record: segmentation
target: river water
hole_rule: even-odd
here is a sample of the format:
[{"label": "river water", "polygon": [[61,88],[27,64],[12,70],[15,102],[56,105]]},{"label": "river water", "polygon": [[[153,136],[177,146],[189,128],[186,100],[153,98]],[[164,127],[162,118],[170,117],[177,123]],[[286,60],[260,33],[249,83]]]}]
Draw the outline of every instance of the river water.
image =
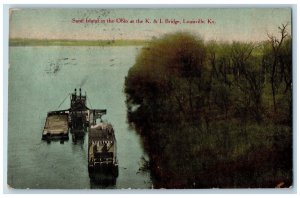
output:
[{"label": "river water", "polygon": [[[78,189],[101,188],[136,188],[140,189],[151,188],[152,184],[149,172],[143,172],[139,170],[142,165],[141,157],[147,158],[142,146],[140,138],[133,129],[128,126],[126,115],[126,107],[124,90],[124,79],[130,67],[134,64],[135,58],[141,47],[130,46],[122,47],[62,47],[49,46],[45,47],[9,47],[9,103],[8,114],[8,170],[7,177],[8,185],[13,188],[48,189]],[[72,138],[63,144],[56,142],[47,143],[41,140],[42,134],[47,112],[59,109],[69,109],[69,99],[67,95],[80,87],[88,95],[88,106],[97,109],[104,108],[108,110],[103,119],[111,122],[115,130],[118,149],[117,155],[119,163],[119,175],[115,184],[107,185],[92,182],[89,177],[87,167],[87,134],[83,142],[73,143]]]}]

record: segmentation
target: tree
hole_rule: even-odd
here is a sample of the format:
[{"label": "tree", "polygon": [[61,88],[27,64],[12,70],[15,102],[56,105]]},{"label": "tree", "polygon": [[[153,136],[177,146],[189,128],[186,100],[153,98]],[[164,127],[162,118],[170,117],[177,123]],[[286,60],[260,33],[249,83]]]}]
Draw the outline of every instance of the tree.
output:
[{"label": "tree", "polygon": [[248,113],[252,113],[252,114],[257,122],[261,122],[263,110],[262,105],[262,94],[264,86],[264,71],[260,59],[259,55],[254,56],[252,52],[260,46],[252,43],[246,43],[234,42],[231,47],[230,55],[232,63],[231,67],[233,71],[233,75],[234,77],[232,81],[233,85],[241,91],[242,95],[237,99],[236,105],[238,111],[242,111],[240,114],[244,121]]},{"label": "tree", "polygon": [[282,25],[278,27],[280,35],[280,38],[277,38],[273,35],[268,34],[269,42],[271,46],[271,50],[270,52],[271,56],[268,57],[272,59],[270,65],[271,69],[270,70],[270,79],[272,91],[272,96],[273,102],[274,112],[277,112],[276,102],[276,98],[277,88],[279,86],[280,80],[278,80],[279,73],[280,69],[280,51],[281,51],[283,46],[282,46],[285,40],[288,36],[287,29],[288,24],[282,24]]},{"label": "tree", "polygon": [[[203,41],[190,33],[178,32],[179,33],[169,34],[161,38],[153,40],[148,46],[144,48],[136,60],[136,64],[130,69],[126,83],[126,87],[125,91],[128,95],[128,100],[138,105],[148,105],[155,103],[165,104],[161,110],[167,112],[180,112],[183,119],[193,119],[200,116],[199,112],[203,105],[203,101],[205,101],[207,82],[207,69],[205,66],[207,53]],[[175,102],[176,106],[173,105]]]},{"label": "tree", "polygon": [[[191,34],[181,32],[167,35],[155,39],[142,49],[141,53],[137,56],[135,65],[129,71],[125,84],[125,91],[127,95],[127,102],[134,125],[141,136],[150,159],[150,167],[155,183],[159,183],[156,187],[170,188],[221,187],[272,187],[274,182],[270,180],[270,173],[276,181],[284,175],[288,175],[286,181],[291,182],[289,157],[282,158],[281,155],[290,156],[290,148],[291,130],[289,110],[291,90],[291,39],[285,36],[285,27],[280,27],[282,40],[262,43],[247,43],[237,42],[229,43],[205,42]],[[273,113],[273,103],[279,111],[275,114],[268,114],[269,107]],[[280,161],[275,165],[273,159],[286,159]],[[276,143],[272,148],[272,142]]]}]

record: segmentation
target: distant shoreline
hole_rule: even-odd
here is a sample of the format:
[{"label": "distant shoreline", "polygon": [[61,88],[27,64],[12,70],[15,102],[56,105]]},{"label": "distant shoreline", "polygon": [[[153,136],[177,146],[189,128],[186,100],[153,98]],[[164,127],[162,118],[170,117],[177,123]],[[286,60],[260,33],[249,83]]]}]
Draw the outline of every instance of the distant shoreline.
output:
[{"label": "distant shoreline", "polygon": [[53,39],[48,40],[44,39],[30,39],[14,38],[9,40],[9,46],[98,46],[102,47],[107,46],[142,46],[147,44],[150,42],[147,40],[73,40]]}]

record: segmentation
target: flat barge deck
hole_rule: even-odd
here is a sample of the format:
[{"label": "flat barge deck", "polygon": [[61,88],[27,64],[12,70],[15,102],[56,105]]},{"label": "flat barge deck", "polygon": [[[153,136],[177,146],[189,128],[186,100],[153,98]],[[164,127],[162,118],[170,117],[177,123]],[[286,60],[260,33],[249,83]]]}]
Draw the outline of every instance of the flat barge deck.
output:
[{"label": "flat barge deck", "polygon": [[68,134],[69,130],[68,121],[69,115],[66,113],[53,113],[49,112],[46,120],[42,136],[43,141],[44,140],[51,140],[53,139],[68,140],[69,138]]}]

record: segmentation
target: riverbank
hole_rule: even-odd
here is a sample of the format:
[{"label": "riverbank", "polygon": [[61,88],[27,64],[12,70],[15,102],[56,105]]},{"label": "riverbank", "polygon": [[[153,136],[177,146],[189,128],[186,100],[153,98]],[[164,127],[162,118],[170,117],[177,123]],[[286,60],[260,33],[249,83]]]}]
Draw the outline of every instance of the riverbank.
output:
[{"label": "riverbank", "polygon": [[141,46],[145,45],[150,41],[144,40],[72,40],[52,39],[31,39],[15,38],[9,40],[9,46],[102,46],[100,47],[109,46]]},{"label": "riverbank", "polygon": [[286,38],[280,46],[270,46],[275,43],[265,42],[263,44],[234,42],[230,44],[218,42],[204,43],[204,41],[189,33],[174,33],[155,40],[141,51],[134,66],[129,70],[125,83],[125,91],[127,95],[128,119],[135,127],[142,138],[150,159],[150,167],[155,188],[274,188],[280,184],[280,187],[290,187],[293,183],[292,113],[291,62],[292,58],[291,47],[291,38]]}]

